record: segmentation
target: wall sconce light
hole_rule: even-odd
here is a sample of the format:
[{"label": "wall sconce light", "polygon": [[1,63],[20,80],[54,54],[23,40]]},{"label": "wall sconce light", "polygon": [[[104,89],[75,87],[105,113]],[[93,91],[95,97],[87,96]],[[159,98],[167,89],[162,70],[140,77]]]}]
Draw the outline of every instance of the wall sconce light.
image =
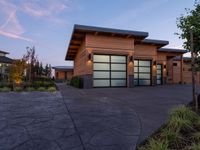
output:
[{"label": "wall sconce light", "polygon": [[157,64],[157,62],[155,60],[153,63],[153,66],[156,66]]},{"label": "wall sconce light", "polygon": [[90,61],[92,58],[92,54],[90,52],[88,55],[88,60]]},{"label": "wall sconce light", "polygon": [[166,69],[166,63],[164,66],[164,69]]},{"label": "wall sconce light", "polygon": [[133,56],[129,56],[129,62],[133,62]]}]

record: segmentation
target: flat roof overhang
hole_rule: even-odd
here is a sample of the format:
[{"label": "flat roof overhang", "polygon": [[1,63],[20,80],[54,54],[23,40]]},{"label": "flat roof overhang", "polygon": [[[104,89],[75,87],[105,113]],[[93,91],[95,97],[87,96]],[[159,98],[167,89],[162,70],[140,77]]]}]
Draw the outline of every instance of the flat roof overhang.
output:
[{"label": "flat roof overhang", "polygon": [[162,48],[158,49],[158,52],[169,52],[182,53],[183,54],[189,52],[188,50],[182,49],[166,48]]},{"label": "flat roof overhang", "polygon": [[141,41],[136,42],[138,41],[135,42],[136,45],[142,45],[140,44],[145,45],[152,45],[157,47],[160,48],[169,44],[169,41],[162,40],[150,39],[145,39]]},{"label": "flat roof overhang", "polygon": [[66,60],[74,60],[75,57],[77,52],[81,45],[81,44],[85,38],[86,33],[87,34],[100,35],[111,36],[127,38],[133,38],[137,41],[140,41],[144,39],[148,36],[148,32],[133,31],[129,30],[114,29],[110,28],[96,27],[92,26],[78,25],[74,25],[74,28],[72,34],[67,51],[67,53],[65,59]]}]

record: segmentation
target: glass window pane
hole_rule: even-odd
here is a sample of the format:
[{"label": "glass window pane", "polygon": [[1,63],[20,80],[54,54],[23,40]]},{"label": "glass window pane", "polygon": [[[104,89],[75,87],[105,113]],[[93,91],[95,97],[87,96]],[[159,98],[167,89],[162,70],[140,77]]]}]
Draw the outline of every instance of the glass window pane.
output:
[{"label": "glass window pane", "polygon": [[126,80],[111,80],[111,86],[126,86]]},{"label": "glass window pane", "polygon": [[161,65],[157,65],[157,69],[161,70]]},{"label": "glass window pane", "polygon": [[150,64],[150,61],[147,61],[139,60],[139,66],[150,66],[151,62]]},{"label": "glass window pane", "polygon": [[138,84],[138,80],[134,80],[134,85],[137,86]]},{"label": "glass window pane", "polygon": [[157,80],[157,84],[161,84],[161,80]]},{"label": "glass window pane", "polygon": [[161,70],[157,70],[157,74],[161,74],[162,73]]},{"label": "glass window pane", "polygon": [[126,72],[111,72],[111,78],[126,78]]},{"label": "glass window pane", "polygon": [[93,55],[93,61],[96,62],[109,62],[109,56],[107,55]]},{"label": "glass window pane", "polygon": [[138,66],[138,60],[134,60],[134,66]]},{"label": "glass window pane", "polygon": [[109,78],[110,74],[109,72],[95,71],[93,73],[93,78]]},{"label": "glass window pane", "polygon": [[161,75],[157,75],[157,79],[161,79],[163,77]]},{"label": "glass window pane", "polygon": [[139,72],[150,72],[150,67],[139,67]]},{"label": "glass window pane", "polygon": [[138,67],[134,67],[134,72],[138,72]]},{"label": "glass window pane", "polygon": [[110,70],[110,65],[108,64],[98,63],[94,63],[93,66],[93,70]]},{"label": "glass window pane", "polygon": [[150,80],[139,80],[139,85],[150,85]]},{"label": "glass window pane", "polygon": [[122,63],[126,63],[126,57],[124,56],[111,56],[111,62],[117,62]]},{"label": "glass window pane", "polygon": [[111,64],[111,70],[126,70],[126,64]]},{"label": "glass window pane", "polygon": [[138,78],[138,74],[136,73],[134,73],[134,78],[137,79]]},{"label": "glass window pane", "polygon": [[110,86],[110,81],[108,80],[95,80],[94,78],[93,82],[93,86],[96,87],[106,87]]},{"label": "glass window pane", "polygon": [[139,78],[142,79],[150,79],[150,74],[139,74]]}]

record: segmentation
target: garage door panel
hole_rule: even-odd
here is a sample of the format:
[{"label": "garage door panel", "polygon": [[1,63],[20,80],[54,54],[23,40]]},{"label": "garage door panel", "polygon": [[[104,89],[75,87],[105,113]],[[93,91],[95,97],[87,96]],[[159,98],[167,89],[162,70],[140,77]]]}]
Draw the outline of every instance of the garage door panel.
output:
[{"label": "garage door panel", "polygon": [[151,61],[149,60],[134,60],[134,85],[151,85]]},{"label": "garage door panel", "polygon": [[93,60],[94,60],[93,67],[93,86],[96,87],[122,87],[126,86],[127,74],[126,56],[100,55],[94,55]]}]

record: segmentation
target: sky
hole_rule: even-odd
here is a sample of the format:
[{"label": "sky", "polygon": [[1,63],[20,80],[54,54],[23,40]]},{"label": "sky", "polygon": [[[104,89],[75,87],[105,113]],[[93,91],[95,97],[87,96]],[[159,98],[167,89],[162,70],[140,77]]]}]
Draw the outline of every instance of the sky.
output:
[{"label": "sky", "polygon": [[37,58],[45,64],[47,63],[53,66],[59,66],[71,65],[74,63],[65,61],[65,57],[74,24],[78,24],[103,27],[141,31],[149,32],[149,38],[163,40],[167,40],[171,43],[166,47],[177,48],[182,48],[183,39],[182,41],[175,33],[180,33],[176,25],[176,18],[181,16],[181,14],[185,14],[185,8],[194,8],[194,0],[0,0],[0,50],[10,52],[9,58],[21,58],[26,52],[26,47],[31,47],[35,46]]}]

